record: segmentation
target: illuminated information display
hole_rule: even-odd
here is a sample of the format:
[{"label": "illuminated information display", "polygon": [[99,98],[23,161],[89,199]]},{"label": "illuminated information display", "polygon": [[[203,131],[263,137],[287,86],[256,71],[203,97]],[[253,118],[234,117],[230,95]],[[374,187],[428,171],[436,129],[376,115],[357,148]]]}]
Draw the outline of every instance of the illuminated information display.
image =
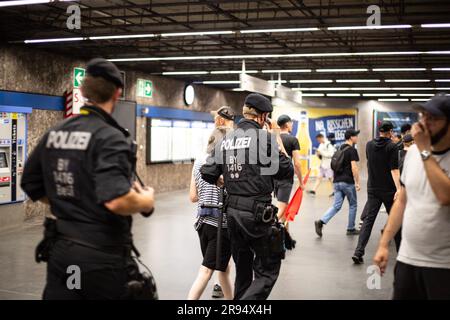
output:
[{"label": "illuminated information display", "polygon": [[195,159],[196,157],[205,153],[208,140],[214,128],[214,123],[201,121],[176,120],[156,118],[148,118],[147,126],[147,163],[173,162],[177,162]]}]

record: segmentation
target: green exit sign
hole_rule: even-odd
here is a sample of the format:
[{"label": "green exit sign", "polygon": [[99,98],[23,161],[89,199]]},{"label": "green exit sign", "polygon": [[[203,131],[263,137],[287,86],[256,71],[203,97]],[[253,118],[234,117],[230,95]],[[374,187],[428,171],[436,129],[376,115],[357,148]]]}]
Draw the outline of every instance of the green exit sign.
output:
[{"label": "green exit sign", "polygon": [[138,79],[137,82],[137,96],[140,97],[144,97],[151,98],[152,96],[153,90],[153,86],[152,81],[143,79]]},{"label": "green exit sign", "polygon": [[78,88],[80,87],[82,82],[85,75],[85,69],[76,67],[75,69],[74,67],[73,78],[73,84],[74,88]]}]

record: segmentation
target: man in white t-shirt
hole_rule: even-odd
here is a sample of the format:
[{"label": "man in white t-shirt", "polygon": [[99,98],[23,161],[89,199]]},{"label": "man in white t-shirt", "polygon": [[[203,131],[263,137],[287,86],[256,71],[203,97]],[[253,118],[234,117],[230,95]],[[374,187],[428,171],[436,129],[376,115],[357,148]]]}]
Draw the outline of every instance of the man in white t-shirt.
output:
[{"label": "man in white t-shirt", "polygon": [[443,95],[437,95],[420,107],[420,121],[412,126],[412,134],[416,143],[409,150],[406,156],[401,177],[402,186],[397,199],[392,207],[387,225],[381,238],[378,250],[374,257],[374,261],[380,268],[382,275],[386,268],[389,254],[388,245],[398,230],[402,227],[402,240],[397,259],[395,270],[393,299],[450,299],[450,97]]},{"label": "man in white t-shirt", "polygon": [[319,143],[319,147],[316,150],[316,154],[321,161],[319,170],[319,174],[316,180],[316,182],[312,190],[308,191],[311,194],[315,195],[318,188],[323,178],[327,179],[332,185],[333,181],[333,171],[331,168],[331,159],[334,154],[336,150],[330,141],[326,140],[323,134],[319,133],[316,137],[317,142]]}]

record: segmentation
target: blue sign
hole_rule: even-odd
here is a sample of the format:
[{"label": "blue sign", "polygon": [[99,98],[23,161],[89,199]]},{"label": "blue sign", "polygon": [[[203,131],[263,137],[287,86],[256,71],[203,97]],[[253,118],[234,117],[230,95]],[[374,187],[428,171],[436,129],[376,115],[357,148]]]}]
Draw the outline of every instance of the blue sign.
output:
[{"label": "blue sign", "polygon": [[319,144],[315,137],[320,133],[326,137],[329,133],[335,133],[335,138],[336,144],[339,145],[345,142],[345,131],[349,129],[356,129],[356,117],[353,115],[337,115],[335,116],[327,116],[315,118],[309,118],[309,132],[312,143],[313,148],[318,148]]}]

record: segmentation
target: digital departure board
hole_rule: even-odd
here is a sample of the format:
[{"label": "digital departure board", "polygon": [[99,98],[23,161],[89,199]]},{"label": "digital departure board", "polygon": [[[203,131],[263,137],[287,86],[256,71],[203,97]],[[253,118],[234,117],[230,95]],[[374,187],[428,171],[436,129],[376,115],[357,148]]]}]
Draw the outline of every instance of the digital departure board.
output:
[{"label": "digital departure board", "polygon": [[208,140],[214,128],[214,122],[181,120],[154,118],[147,118],[147,164],[166,162],[179,162],[194,159],[200,155],[205,153]]}]

